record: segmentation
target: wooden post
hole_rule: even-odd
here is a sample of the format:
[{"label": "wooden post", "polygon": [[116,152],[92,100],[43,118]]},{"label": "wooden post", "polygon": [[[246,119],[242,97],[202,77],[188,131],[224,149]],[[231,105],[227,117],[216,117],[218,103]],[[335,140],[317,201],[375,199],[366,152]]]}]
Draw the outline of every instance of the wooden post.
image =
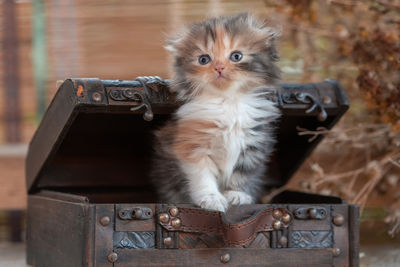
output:
[{"label": "wooden post", "polygon": [[33,42],[32,52],[33,62],[34,80],[35,84],[37,99],[37,120],[40,121],[46,109],[46,98],[47,76],[47,60],[46,25],[45,8],[45,4],[44,0],[36,0],[32,1],[33,7],[32,21],[33,27],[32,26],[33,32],[32,34]]},{"label": "wooden post", "polygon": [[3,71],[4,89],[4,115],[5,137],[5,141],[8,143],[17,143],[21,141],[21,115],[19,101],[19,69],[18,46],[17,21],[16,16],[15,4],[14,0],[4,0],[3,3],[3,40],[2,39],[3,47],[2,46],[3,54]]}]

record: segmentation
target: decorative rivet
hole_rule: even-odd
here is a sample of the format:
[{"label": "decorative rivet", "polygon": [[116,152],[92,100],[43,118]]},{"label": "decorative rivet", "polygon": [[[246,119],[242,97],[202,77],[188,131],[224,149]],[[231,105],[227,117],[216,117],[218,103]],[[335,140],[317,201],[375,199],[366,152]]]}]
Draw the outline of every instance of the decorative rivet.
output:
[{"label": "decorative rivet", "polygon": [[278,209],[275,209],[273,212],[273,217],[276,219],[280,219],[282,216],[282,211]]},{"label": "decorative rivet", "polygon": [[332,254],[334,257],[338,257],[340,254],[341,253],[340,248],[332,248]]},{"label": "decorative rivet", "polygon": [[179,211],[177,207],[173,207],[169,209],[169,212],[171,216],[176,217],[178,215]]},{"label": "decorative rivet", "polygon": [[118,258],[118,254],[114,252],[110,253],[107,257],[108,261],[112,263],[116,262]]},{"label": "decorative rivet", "polygon": [[279,221],[277,220],[273,222],[273,229],[277,230],[281,229],[282,223]]},{"label": "decorative rivet", "polygon": [[311,208],[308,210],[310,218],[315,219],[317,216],[317,210],[315,208]]},{"label": "decorative rivet", "polygon": [[102,97],[100,93],[98,92],[94,92],[92,95],[92,99],[97,102],[101,101],[102,99]]},{"label": "decorative rivet", "polygon": [[328,96],[323,96],[322,99],[323,104],[330,104],[332,101],[332,99]]},{"label": "decorative rivet", "polygon": [[175,229],[180,228],[181,224],[181,220],[178,218],[174,218],[171,222],[171,224]]},{"label": "decorative rivet", "polygon": [[167,237],[163,239],[163,243],[165,246],[170,247],[172,245],[173,241],[171,237]]},{"label": "decorative rivet", "polygon": [[120,209],[122,210],[119,210],[118,215],[121,219],[129,219],[130,217],[129,210],[124,209]]},{"label": "decorative rivet", "polygon": [[163,223],[168,223],[169,219],[169,215],[166,213],[161,213],[159,216],[159,221]]},{"label": "decorative rivet", "polygon": [[344,222],[344,218],[343,215],[339,215],[341,214],[334,216],[333,221],[333,223],[337,226],[342,226]]},{"label": "decorative rivet", "polygon": [[279,242],[280,246],[285,247],[287,246],[288,241],[286,236],[281,236],[279,240]]},{"label": "decorative rivet", "polygon": [[328,116],[325,110],[321,110],[321,112],[317,115],[317,119],[320,121],[324,121],[326,120]]},{"label": "decorative rivet", "polygon": [[100,219],[100,223],[102,226],[106,226],[109,225],[110,221],[110,217],[109,216],[105,216]]},{"label": "decorative rivet", "polygon": [[230,261],[231,257],[229,253],[225,253],[227,254],[223,254],[220,258],[221,262],[224,263],[228,263]]},{"label": "decorative rivet", "polygon": [[147,121],[152,121],[154,117],[153,113],[148,111],[146,111],[143,116],[143,119]]},{"label": "decorative rivet", "polygon": [[291,217],[290,214],[287,213],[282,216],[282,221],[286,224],[287,224],[291,221]]}]

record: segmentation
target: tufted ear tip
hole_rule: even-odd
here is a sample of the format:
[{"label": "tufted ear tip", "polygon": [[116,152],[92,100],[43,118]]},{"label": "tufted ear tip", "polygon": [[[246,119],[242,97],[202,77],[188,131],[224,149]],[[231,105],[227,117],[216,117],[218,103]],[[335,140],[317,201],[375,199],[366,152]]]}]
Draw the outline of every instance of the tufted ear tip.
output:
[{"label": "tufted ear tip", "polygon": [[172,53],[176,53],[178,50],[178,48],[177,48],[182,41],[184,37],[184,35],[185,34],[181,33],[178,35],[174,37],[176,38],[171,39],[167,39],[167,42],[165,46],[164,47],[166,50],[172,52]]},{"label": "tufted ear tip", "polygon": [[164,50],[165,49],[170,52],[176,52],[176,48],[172,45],[168,44],[164,46]]},{"label": "tufted ear tip", "polygon": [[274,40],[279,38],[280,37],[281,37],[283,29],[282,30],[282,26],[267,26],[263,28],[263,32],[266,34],[268,39],[270,40]]}]

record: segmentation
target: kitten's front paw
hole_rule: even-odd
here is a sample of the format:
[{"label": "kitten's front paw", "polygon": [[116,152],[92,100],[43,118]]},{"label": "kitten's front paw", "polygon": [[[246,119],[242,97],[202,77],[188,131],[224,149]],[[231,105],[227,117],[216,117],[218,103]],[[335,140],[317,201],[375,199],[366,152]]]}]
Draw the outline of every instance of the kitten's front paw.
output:
[{"label": "kitten's front paw", "polygon": [[225,191],[224,194],[229,204],[234,205],[252,204],[253,202],[253,200],[251,196],[244,192],[238,191]]},{"label": "kitten's front paw", "polygon": [[220,211],[222,212],[226,212],[225,211],[228,206],[228,203],[224,196],[221,194],[211,194],[204,196],[201,200],[199,206],[202,208]]}]

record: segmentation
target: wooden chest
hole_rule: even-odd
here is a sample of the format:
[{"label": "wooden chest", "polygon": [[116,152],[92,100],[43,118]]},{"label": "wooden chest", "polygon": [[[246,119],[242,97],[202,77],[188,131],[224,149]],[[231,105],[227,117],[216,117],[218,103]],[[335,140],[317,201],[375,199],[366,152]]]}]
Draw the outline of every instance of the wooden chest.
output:
[{"label": "wooden chest", "polygon": [[[188,204],[170,203],[159,203],[149,180],[152,151],[152,132],[164,122],[179,105],[168,91],[167,82],[154,77],[132,81],[85,79],[68,79],[61,85],[30,144],[26,165],[26,172],[28,195],[27,250],[27,263],[34,266],[69,267],[92,266],[215,266],[219,265],[248,266],[358,266],[359,252],[359,207],[347,204],[339,198],[285,191],[274,198],[270,204],[260,204],[231,207],[225,214],[197,208]],[[298,127],[314,130],[318,127],[332,128],[349,106],[344,90],[336,81],[327,80],[317,84],[282,84],[278,91],[267,96],[282,109],[283,116],[277,126],[278,144],[264,180],[269,188],[284,185],[321,140],[322,135],[310,142],[308,136],[298,136]]]}]

